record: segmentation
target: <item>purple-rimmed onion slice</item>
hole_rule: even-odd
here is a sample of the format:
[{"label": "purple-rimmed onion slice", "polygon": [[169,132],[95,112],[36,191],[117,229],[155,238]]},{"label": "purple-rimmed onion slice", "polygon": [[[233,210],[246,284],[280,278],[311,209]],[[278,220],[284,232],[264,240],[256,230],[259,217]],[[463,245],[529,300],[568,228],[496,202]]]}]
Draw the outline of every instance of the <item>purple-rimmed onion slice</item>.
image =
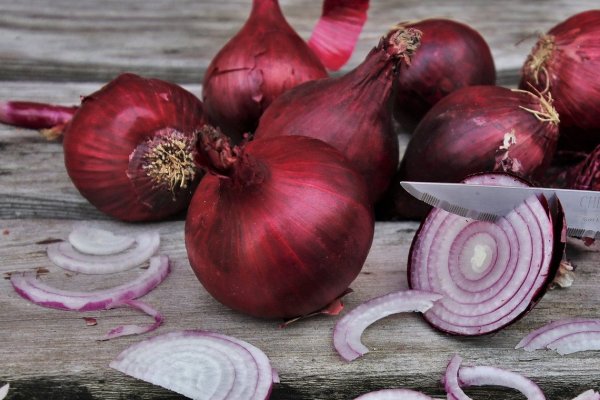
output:
[{"label": "purple-rimmed onion slice", "polygon": [[47,249],[47,254],[50,260],[56,265],[67,270],[87,274],[107,274],[125,271],[140,265],[147,261],[158,249],[160,245],[160,236],[158,232],[145,232],[138,234],[135,238],[135,246],[119,253],[107,255],[92,255],[83,253],[77,250],[68,242],[63,242],[50,244]]},{"label": "purple-rimmed onion slice", "polygon": [[10,386],[9,384],[6,384],[0,388],[0,400],[4,399],[8,394],[8,393]]},{"label": "purple-rimmed onion slice", "polygon": [[531,351],[549,348],[548,346],[554,342],[564,337],[568,337],[574,334],[588,332],[600,331],[600,319],[573,318],[569,318],[551,322],[531,332],[520,341],[515,348],[522,348],[527,351]]},{"label": "purple-rimmed onion slice", "polygon": [[369,350],[361,341],[361,335],[367,327],[376,321],[390,315],[405,312],[424,312],[432,307],[435,301],[438,301],[442,296],[435,293],[426,292],[415,290],[408,290],[390,293],[379,297],[374,298],[358,306],[349,312],[336,323],[333,335],[333,342],[336,350],[344,360],[351,361],[369,352]]},{"label": "purple-rimmed onion slice", "polygon": [[102,340],[112,339],[120,336],[150,332],[162,324],[163,318],[155,309],[144,303],[133,300],[148,293],[164,280],[170,271],[170,264],[167,256],[162,255],[150,258],[149,268],[127,283],[108,289],[87,292],[71,291],[54,288],[38,280],[35,272],[15,273],[11,274],[10,280],[16,292],[24,298],[34,303],[44,307],[72,311],[87,311],[104,310],[126,306],[134,308],[146,313],[156,319],[154,324],[144,326],[128,325],[115,328],[108,333]]},{"label": "purple-rimmed onion slice", "polygon": [[74,249],[82,253],[92,255],[111,255],[124,251],[133,245],[137,241],[134,237],[126,235],[118,235],[110,231],[85,224],[81,224],[74,227],[68,237],[68,241]]},{"label": "purple-rimmed onion slice", "polygon": [[[448,364],[448,368],[444,377],[444,382],[449,400],[471,400],[464,392],[461,388],[473,386],[500,386],[515,389],[522,393],[529,400],[546,400],[545,396],[539,386],[529,379],[517,373],[499,368],[488,366],[479,366],[465,367],[461,366],[462,360],[459,355],[455,355]],[[449,381],[454,382],[449,384]]]},{"label": "purple-rimmed onion slice", "polygon": [[[532,196],[507,215],[494,222],[478,221],[456,215],[437,208],[432,209],[419,228],[412,243],[408,265],[409,286],[413,289],[439,293],[444,297],[423,315],[432,326],[445,332],[462,335],[480,335],[498,330],[522,317],[541,297],[554,277],[562,256],[564,220],[561,213],[550,208],[546,199]],[[473,176],[464,181],[473,184],[512,185],[526,185],[523,181],[506,174],[494,173]]]},{"label": "purple-rimmed onion slice", "polygon": [[415,391],[407,389],[385,389],[366,393],[354,399],[356,400],[433,400],[433,398],[426,395],[420,392]]},{"label": "purple-rimmed onion slice", "polygon": [[142,341],[124,350],[110,365],[114,369],[138,379],[157,385],[194,399],[246,399],[250,400],[267,399],[271,392],[273,381],[276,376],[268,358],[261,350],[250,344],[241,340],[217,333],[196,330],[171,332]]},{"label": "purple-rimmed onion slice", "polygon": [[600,394],[592,389],[589,390],[584,392],[579,395],[573,399],[571,400],[600,400]]}]

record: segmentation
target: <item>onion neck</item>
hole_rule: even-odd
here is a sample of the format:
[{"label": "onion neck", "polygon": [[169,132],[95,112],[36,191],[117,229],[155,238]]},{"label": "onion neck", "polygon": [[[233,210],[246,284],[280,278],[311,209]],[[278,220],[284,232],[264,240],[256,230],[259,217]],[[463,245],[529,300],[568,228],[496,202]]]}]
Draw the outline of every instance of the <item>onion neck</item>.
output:
[{"label": "onion neck", "polygon": [[284,16],[280,7],[278,0],[253,0],[252,8],[249,19],[260,18],[262,24],[267,24],[271,21],[278,21],[285,20]]}]

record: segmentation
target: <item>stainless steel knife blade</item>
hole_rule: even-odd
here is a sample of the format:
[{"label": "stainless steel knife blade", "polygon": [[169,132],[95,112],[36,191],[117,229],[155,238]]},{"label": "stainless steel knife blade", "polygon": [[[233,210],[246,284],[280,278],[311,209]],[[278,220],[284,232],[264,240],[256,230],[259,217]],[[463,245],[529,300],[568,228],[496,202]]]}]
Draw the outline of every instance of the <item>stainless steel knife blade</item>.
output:
[{"label": "stainless steel knife blade", "polygon": [[592,191],[530,187],[497,186],[456,183],[416,182],[404,181],[400,185],[416,198],[429,204],[455,214],[474,219],[486,221],[493,221],[507,214],[530,196],[542,194],[550,201],[558,199],[564,208],[567,225],[567,232],[568,236],[596,238],[600,231],[600,192]]}]

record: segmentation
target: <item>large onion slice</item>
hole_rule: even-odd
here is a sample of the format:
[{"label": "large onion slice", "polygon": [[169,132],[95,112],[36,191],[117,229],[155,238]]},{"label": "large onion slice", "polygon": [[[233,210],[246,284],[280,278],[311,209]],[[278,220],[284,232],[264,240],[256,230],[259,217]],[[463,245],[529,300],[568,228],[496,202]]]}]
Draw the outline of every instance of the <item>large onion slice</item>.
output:
[{"label": "large onion slice", "polygon": [[169,260],[166,255],[151,257],[149,268],[145,270],[134,279],[124,284],[109,289],[85,292],[63,290],[52,287],[37,279],[35,272],[15,273],[11,274],[10,280],[16,292],[24,298],[44,307],[75,311],[89,311],[107,309],[117,307],[127,301],[143,296],[154,288],[165,279],[170,270]]},{"label": "large onion slice", "polygon": [[567,341],[568,342],[575,338],[571,335],[588,332],[600,331],[600,319],[571,318],[554,321],[539,328],[531,332],[520,341],[515,348],[522,348],[527,351],[531,351],[548,348],[559,339],[570,337]]},{"label": "large onion slice", "polygon": [[[106,274],[124,271],[138,266],[146,261],[158,250],[160,243],[160,237],[158,232],[146,232],[138,234],[135,238],[136,246],[119,253],[107,255],[92,255],[83,253],[77,250],[68,242],[54,243],[48,246],[47,252],[48,256],[53,263],[60,267],[74,272],[78,272],[88,274]],[[86,240],[79,240],[79,244]]]},{"label": "large onion slice", "polygon": [[275,374],[267,356],[259,349],[248,343],[232,337],[212,332],[195,330],[191,331],[177,331],[161,335],[145,340],[125,349],[109,366],[133,377],[155,384],[196,400],[205,399],[227,399],[231,400],[242,399],[266,399],[270,394]]},{"label": "large onion slice", "polygon": [[426,292],[415,290],[395,292],[371,299],[355,308],[348,313],[337,322],[334,329],[333,340],[335,348],[342,358],[347,361],[351,361],[369,352],[369,350],[361,341],[361,336],[364,330],[370,325],[376,321],[392,314],[404,312],[424,312],[432,307],[434,302],[440,299],[442,296],[435,293]]},{"label": "large onion slice", "polygon": [[[410,288],[443,294],[443,298],[423,315],[430,324],[440,330],[454,334],[467,335],[478,335],[495,331],[515,321],[529,311],[541,297],[556,274],[564,246],[562,231],[564,227],[562,213],[552,211],[545,199],[532,196],[509,214],[495,222],[478,221],[456,215],[437,208],[433,209],[422,223],[413,241],[409,256],[408,271]],[[514,185],[524,185],[523,181],[506,174],[481,174],[465,180],[471,184]]]},{"label": "large onion slice", "polygon": [[426,395],[420,392],[415,391],[407,389],[385,389],[381,390],[375,391],[361,395],[354,400],[433,400],[433,398]]},{"label": "large onion slice", "polygon": [[126,235],[117,235],[110,231],[96,227],[80,224],[72,230],[68,237],[68,241],[74,249],[82,253],[93,255],[110,255],[122,252],[132,246],[137,241],[134,237]]},{"label": "large onion slice", "polygon": [[462,360],[459,355],[455,355],[448,364],[448,368],[444,377],[445,385],[448,395],[448,399],[455,400],[471,400],[463,391],[462,387],[495,385],[510,388],[517,390],[524,394],[528,400],[545,400],[545,396],[539,386],[529,379],[517,373],[495,367],[487,366],[461,367]]}]

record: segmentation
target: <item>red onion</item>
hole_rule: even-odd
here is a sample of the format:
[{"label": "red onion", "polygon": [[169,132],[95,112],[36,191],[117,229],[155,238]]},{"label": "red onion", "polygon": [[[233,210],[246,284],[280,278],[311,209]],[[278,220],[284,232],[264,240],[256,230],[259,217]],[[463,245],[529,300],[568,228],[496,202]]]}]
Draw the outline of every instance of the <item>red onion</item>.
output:
[{"label": "red onion", "polygon": [[119,235],[107,230],[85,224],[78,224],[71,232],[68,237],[69,244],[76,250],[81,253],[92,255],[111,255],[119,253],[128,249],[136,242],[136,238],[128,235]]},{"label": "red onion", "polygon": [[203,99],[208,122],[219,127],[238,142],[244,133],[254,131],[263,112],[275,98],[285,91],[303,82],[326,77],[327,73],[323,65],[299,35],[289,26],[282,13],[277,0],[253,0],[252,10],[248,19],[240,31],[222,48],[209,65],[203,80]]},{"label": "red onion", "polygon": [[[600,115],[593,111],[600,109],[600,9],[587,11],[574,15],[550,29],[547,34],[542,35],[528,57],[523,67],[520,87],[529,91],[532,87],[540,91],[548,91],[555,100],[555,107],[561,117],[561,136],[568,135],[568,140],[575,143],[589,142],[592,146],[600,143]],[[562,132],[562,127],[572,127],[583,129],[569,129]],[[588,130],[596,130],[595,134]]]},{"label": "red onion", "polygon": [[[472,399],[463,392],[462,387],[494,385],[510,388],[520,391],[529,400],[544,400],[546,399],[541,389],[531,380],[517,373],[499,368],[490,366],[460,367],[462,360],[457,354],[451,360],[448,366],[444,380],[449,400],[468,400]],[[449,380],[454,383],[448,384]]]},{"label": "red onion", "polygon": [[558,339],[580,332],[589,332],[600,331],[600,320],[596,319],[574,318],[569,318],[555,321],[535,330],[522,339],[515,348],[522,348],[527,351],[531,351],[546,348]]},{"label": "red onion", "polygon": [[201,101],[189,92],[174,84],[154,79],[145,79],[132,74],[122,74],[97,92],[84,98],[80,109],[74,116],[65,132],[63,141],[66,169],[73,182],[82,195],[101,211],[115,218],[127,221],[161,220],[186,208],[201,174],[193,162],[194,152],[195,132],[204,125]]},{"label": "red onion", "polygon": [[[436,208],[431,211],[421,225],[412,242],[408,264],[409,285],[413,289],[439,293],[445,296],[423,315],[431,325],[438,329],[449,333],[463,335],[479,335],[496,331],[510,324],[527,313],[539,300],[554,277],[564,250],[563,233],[564,219],[560,211],[550,210],[545,199],[533,196],[497,222],[487,222],[472,220]],[[464,180],[468,183],[516,186],[525,185],[522,181],[505,174],[483,174]]]},{"label": "red onion", "polygon": [[309,47],[319,58],[324,65],[331,70],[338,70],[345,64],[350,57],[353,51],[364,24],[367,19],[367,12],[369,5],[369,0],[325,0],[323,4],[323,10],[322,15],[314,29],[307,43]]},{"label": "red onion", "polygon": [[420,392],[415,391],[407,389],[385,389],[371,392],[361,395],[354,400],[432,400],[434,399]]},{"label": "red onion", "polygon": [[160,245],[160,237],[158,232],[146,232],[138,234],[135,238],[136,246],[120,253],[105,255],[93,255],[82,253],[72,247],[69,242],[62,242],[50,244],[47,249],[47,253],[50,260],[56,265],[64,269],[76,272],[88,274],[104,274],[120,272],[136,267],[148,260],[158,249]]},{"label": "red onion", "polygon": [[402,63],[409,63],[411,56],[419,44],[420,33],[413,29],[400,29],[389,32],[368,55],[362,64],[344,76],[305,83],[287,92],[276,100],[267,110],[262,117],[256,132],[256,138],[262,138],[286,135],[298,135],[314,137],[332,145],[342,152],[363,176],[369,184],[371,200],[375,201],[387,188],[391,178],[396,170],[399,156],[397,137],[392,125],[391,106],[393,81]]},{"label": "red onion", "polygon": [[496,81],[496,74],[494,62],[489,46],[479,32],[467,25],[453,20],[433,18],[410,23],[402,23],[401,26],[417,29],[423,32],[421,45],[412,60],[411,65],[398,76],[398,84],[396,90],[394,114],[397,119],[405,129],[412,132],[418,123],[432,106],[450,93],[465,86],[484,85],[494,85]]},{"label": "red onion", "polygon": [[566,186],[575,189],[600,191],[600,145],[599,145],[581,161],[579,163],[568,169],[566,181]]},{"label": "red onion", "polygon": [[114,360],[110,363],[110,367],[138,379],[158,385],[193,399],[207,399],[254,400],[267,399],[270,394],[274,378],[278,375],[271,366],[269,359],[261,350],[246,342],[229,336],[205,331],[175,331],[148,339],[127,348]]},{"label": "red onion", "polygon": [[72,106],[66,106],[24,101],[8,101],[6,102],[0,102],[0,123],[12,125],[25,128],[48,130],[55,133],[57,136],[61,134],[64,127],[70,120],[79,107]]},{"label": "red onion", "polygon": [[233,309],[255,316],[273,318],[292,318],[322,309],[341,295],[360,272],[372,243],[374,222],[364,182],[338,151],[319,140],[298,136],[257,139],[240,147],[231,148],[228,140],[218,132],[207,127],[201,130],[199,148],[200,162],[212,172],[203,178],[192,199],[185,224],[185,242],[190,263],[197,277],[214,298]]},{"label": "red onion", "polygon": [[481,172],[504,171],[532,179],[542,175],[549,165],[556,148],[558,136],[558,116],[552,106],[552,101],[549,97],[537,96],[531,93],[494,86],[470,86],[455,91],[438,102],[426,115],[415,130],[407,147],[398,173],[381,209],[382,216],[419,219],[424,216],[429,208],[408,194],[398,183],[403,180],[414,181],[458,182],[468,175]]},{"label": "red onion", "polygon": [[386,295],[374,298],[360,305],[348,313],[336,323],[333,336],[334,346],[336,350],[344,360],[351,361],[369,352],[368,348],[361,343],[361,336],[364,330],[370,325],[378,320],[390,315],[403,312],[424,312],[430,309],[436,301],[443,296],[433,293],[413,290],[390,293]]}]

